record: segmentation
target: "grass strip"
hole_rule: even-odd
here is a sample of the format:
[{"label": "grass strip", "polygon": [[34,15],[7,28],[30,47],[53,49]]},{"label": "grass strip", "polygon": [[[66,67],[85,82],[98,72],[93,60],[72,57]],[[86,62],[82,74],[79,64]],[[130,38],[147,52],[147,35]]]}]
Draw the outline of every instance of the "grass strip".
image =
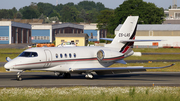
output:
[{"label": "grass strip", "polygon": [[1,88],[0,91],[0,101],[25,101],[23,100],[32,101],[58,101],[107,101],[155,101],[179,101],[180,99],[180,87],[64,87],[62,88]]},{"label": "grass strip", "polygon": [[136,52],[149,53],[180,53],[180,48],[133,48],[133,51]]}]

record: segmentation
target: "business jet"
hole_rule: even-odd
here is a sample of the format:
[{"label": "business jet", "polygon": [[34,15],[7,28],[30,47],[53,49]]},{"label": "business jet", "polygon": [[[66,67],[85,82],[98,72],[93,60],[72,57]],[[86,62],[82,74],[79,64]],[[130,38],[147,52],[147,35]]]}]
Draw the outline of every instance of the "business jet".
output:
[{"label": "business jet", "polygon": [[106,39],[105,37],[105,40],[112,40],[111,44],[106,45],[103,47],[95,47],[97,46],[89,47],[44,47],[34,48],[28,49],[23,52],[17,57],[11,60],[10,57],[6,58],[8,62],[4,65],[5,69],[8,71],[12,71],[17,72],[17,80],[21,81],[22,80],[21,75],[22,72],[28,70],[39,70],[50,71],[56,73],[54,74],[58,76],[62,75],[65,78],[70,78],[72,73],[85,74],[85,77],[90,79],[93,78],[93,74],[96,73],[97,75],[112,74],[128,72],[131,72],[144,71],[147,69],[156,69],[169,67],[175,65],[173,64],[162,67],[114,67],[110,68],[109,66],[110,66],[115,63],[119,63],[126,64],[126,63],[123,59],[130,56],[134,53],[132,49],[134,42],[159,41],[157,40],[135,40],[135,36],[137,27],[138,16],[128,16],[124,23],[120,29],[118,34],[116,35],[114,39]]}]

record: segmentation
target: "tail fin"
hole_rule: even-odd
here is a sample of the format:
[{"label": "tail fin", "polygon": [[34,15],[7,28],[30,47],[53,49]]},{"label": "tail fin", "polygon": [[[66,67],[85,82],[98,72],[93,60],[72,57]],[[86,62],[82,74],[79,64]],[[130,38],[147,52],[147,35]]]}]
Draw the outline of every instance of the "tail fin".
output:
[{"label": "tail fin", "polygon": [[137,26],[137,22],[139,17],[137,16],[128,16],[127,18],[120,29],[118,33],[113,40],[107,47],[110,47],[116,49],[120,52],[125,54],[127,51],[128,53],[131,51],[128,49],[132,47],[134,43],[133,41],[131,42],[121,42],[121,40],[128,40],[135,39],[136,32]]}]

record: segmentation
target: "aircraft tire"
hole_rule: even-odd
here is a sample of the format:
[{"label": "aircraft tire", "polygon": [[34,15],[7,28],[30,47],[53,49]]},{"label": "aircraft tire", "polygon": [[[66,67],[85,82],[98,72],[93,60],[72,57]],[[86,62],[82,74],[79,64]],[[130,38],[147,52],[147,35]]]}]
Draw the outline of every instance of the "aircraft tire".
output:
[{"label": "aircraft tire", "polygon": [[70,78],[71,76],[71,74],[69,73],[64,73],[63,76],[63,78]]},{"label": "aircraft tire", "polygon": [[93,79],[93,74],[89,73],[84,76],[88,79]]},{"label": "aircraft tire", "polygon": [[22,81],[22,80],[21,76],[17,76],[17,81]]}]

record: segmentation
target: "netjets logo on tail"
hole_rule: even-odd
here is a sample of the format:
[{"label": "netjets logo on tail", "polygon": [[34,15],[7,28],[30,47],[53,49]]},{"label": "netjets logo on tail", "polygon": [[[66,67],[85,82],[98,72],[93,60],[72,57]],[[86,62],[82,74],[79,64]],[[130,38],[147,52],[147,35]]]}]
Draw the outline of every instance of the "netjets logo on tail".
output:
[{"label": "netjets logo on tail", "polygon": [[119,37],[130,37],[130,33],[119,33]]}]

